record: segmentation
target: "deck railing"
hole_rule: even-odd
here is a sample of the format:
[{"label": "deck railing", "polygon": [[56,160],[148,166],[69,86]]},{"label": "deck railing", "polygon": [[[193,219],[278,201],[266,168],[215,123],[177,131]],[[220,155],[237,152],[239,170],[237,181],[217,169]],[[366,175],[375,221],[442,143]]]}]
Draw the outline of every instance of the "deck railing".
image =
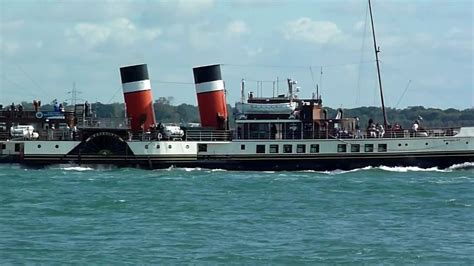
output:
[{"label": "deck railing", "polygon": [[233,134],[233,132],[229,130],[214,130],[216,131],[210,130],[187,130],[185,135],[185,139],[189,141],[228,141],[232,140]]},{"label": "deck railing", "polygon": [[87,117],[84,119],[79,117],[78,120],[78,127],[81,128],[103,128],[124,129],[128,129],[129,127],[129,121],[125,119],[117,118],[99,118]]},{"label": "deck railing", "polygon": [[[447,137],[454,136],[459,132],[460,128],[432,128],[434,129],[419,130],[415,132],[411,130],[387,130],[383,135],[379,134],[371,135],[370,132],[362,131],[358,134],[357,132],[337,131],[296,131],[285,134],[281,133],[259,132],[253,132],[249,134],[242,134],[234,130],[186,130],[184,136],[180,137],[169,137],[165,136],[158,131],[139,133],[130,133],[127,140],[142,141],[173,140],[171,141],[215,141],[246,140],[285,140],[308,139],[360,139],[383,138],[387,139],[396,138],[414,138],[437,137]],[[81,129],[74,133],[69,127],[63,129],[54,129],[34,131],[40,135],[36,140],[52,140],[56,141],[69,140],[81,140]],[[32,140],[32,138],[22,137],[11,137],[9,131],[0,131],[0,140]],[[107,131],[106,127],[103,131]]]},{"label": "deck railing", "polygon": [[434,128],[432,129],[426,129],[414,131],[410,130],[388,130],[382,133],[381,132],[359,131],[332,130],[322,131],[301,131],[299,130],[286,132],[272,133],[268,131],[237,132],[234,130],[233,139],[266,139],[270,140],[274,139],[278,140],[289,139],[358,139],[381,138],[411,138],[434,137],[447,137],[456,135],[460,128]]}]

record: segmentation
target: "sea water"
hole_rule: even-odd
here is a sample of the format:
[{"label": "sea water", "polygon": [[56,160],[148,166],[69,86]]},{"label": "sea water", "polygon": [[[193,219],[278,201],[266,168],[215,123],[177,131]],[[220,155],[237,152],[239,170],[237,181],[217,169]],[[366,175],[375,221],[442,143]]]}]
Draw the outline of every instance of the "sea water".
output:
[{"label": "sea water", "polygon": [[40,169],[30,169],[15,165],[0,165],[0,263],[81,263],[119,264],[178,263],[240,263],[244,264],[263,263],[348,263],[431,264],[435,263],[474,264],[474,164],[463,164],[446,169],[394,168],[382,167],[357,169],[352,171],[310,172],[237,172],[220,170],[190,169],[143,170],[124,168],[57,166]]}]

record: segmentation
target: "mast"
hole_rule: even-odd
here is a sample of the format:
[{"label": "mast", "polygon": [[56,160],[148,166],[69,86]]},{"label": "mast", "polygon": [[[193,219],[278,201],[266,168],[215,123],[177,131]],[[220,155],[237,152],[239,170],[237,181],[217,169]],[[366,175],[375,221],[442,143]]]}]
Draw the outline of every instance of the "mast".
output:
[{"label": "mast", "polygon": [[384,122],[384,128],[387,128],[388,123],[385,109],[383,91],[381,77],[379,61],[378,54],[380,51],[379,47],[377,46],[375,32],[374,24],[371,6],[371,2],[372,1],[368,0],[370,17],[371,21],[372,33],[373,37],[374,49],[375,53],[377,70],[379,87],[380,92],[382,109]]}]

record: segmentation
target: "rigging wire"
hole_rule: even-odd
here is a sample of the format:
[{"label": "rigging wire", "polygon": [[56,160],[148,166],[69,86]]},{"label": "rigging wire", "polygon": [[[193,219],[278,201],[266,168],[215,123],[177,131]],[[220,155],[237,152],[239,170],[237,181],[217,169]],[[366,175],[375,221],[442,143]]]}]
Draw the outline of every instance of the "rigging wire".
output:
[{"label": "rigging wire", "polygon": [[154,84],[152,83],[161,84],[170,84],[187,85],[194,85],[194,83],[193,82],[179,81],[156,81],[156,80],[151,83]]},{"label": "rigging wire", "polygon": [[111,102],[115,97],[120,90],[122,90],[122,88],[118,88],[114,93],[107,103],[108,104],[112,103]]},{"label": "rigging wire", "polygon": [[20,65],[16,64],[18,68],[33,84],[39,91],[43,93],[45,92],[39,85],[36,81],[32,79],[32,78],[27,72],[22,69]]},{"label": "rigging wire", "polygon": [[401,101],[408,89],[410,85],[412,80],[409,80],[404,91],[403,92],[397,103],[395,107],[395,109],[398,108],[399,105]]},{"label": "rigging wire", "polygon": [[[361,49],[361,53],[360,62],[363,62],[364,54],[364,50],[366,38],[367,29],[368,13],[368,6],[367,4],[365,17],[364,24],[364,29],[362,42]],[[356,101],[356,105],[359,105],[360,99],[360,85],[362,76],[361,73],[361,65],[359,65],[359,70],[357,84],[357,90]]]},{"label": "rigging wire", "polygon": [[248,64],[231,64],[225,63],[221,64],[222,66],[235,67],[247,67],[268,68],[285,68],[302,69],[306,69],[309,67],[326,67],[324,68],[331,67],[339,67],[355,65],[366,64],[375,62],[375,60],[369,60],[365,61],[348,63],[335,64],[321,65],[305,65],[307,66],[299,65],[268,65]]},{"label": "rigging wire", "polygon": [[[309,70],[311,74],[312,83],[313,83],[315,91],[319,90],[317,89],[317,85],[315,81],[314,76],[311,65],[309,68]],[[319,96],[318,94],[317,97]]]},{"label": "rigging wire", "polygon": [[18,91],[24,95],[29,95],[27,96],[32,95],[26,91],[28,91],[28,88],[17,83],[7,78],[3,75],[2,74],[2,78],[6,81],[12,84],[22,90]]},{"label": "rigging wire", "polygon": [[[323,75],[323,68],[321,65],[320,72],[320,81],[319,86],[321,89],[322,90]],[[320,94],[319,89],[318,90],[318,94]]]}]

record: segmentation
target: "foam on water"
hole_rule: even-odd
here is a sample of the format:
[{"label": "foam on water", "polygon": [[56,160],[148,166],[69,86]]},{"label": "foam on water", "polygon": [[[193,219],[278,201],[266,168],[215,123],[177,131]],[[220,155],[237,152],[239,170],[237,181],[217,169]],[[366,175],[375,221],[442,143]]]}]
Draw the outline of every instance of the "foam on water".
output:
[{"label": "foam on water", "polygon": [[70,171],[89,171],[94,170],[94,168],[88,167],[72,166],[70,167],[66,167],[60,168],[61,170]]},{"label": "foam on water", "polygon": [[183,170],[187,172],[198,171],[202,171],[202,168],[198,167],[194,167],[196,168],[179,168],[177,169]]},{"label": "foam on water", "polygon": [[378,169],[391,172],[449,172],[449,170],[441,169],[436,168],[438,167],[427,168],[423,168],[411,166],[407,167],[395,167],[380,166]]},{"label": "foam on water", "polygon": [[466,163],[452,165],[452,166],[448,168],[454,170],[465,169],[472,169],[470,168],[474,169],[474,162],[464,162]]},{"label": "foam on water", "polygon": [[216,168],[218,169],[210,169],[210,172],[223,172],[228,171],[224,169]]}]

